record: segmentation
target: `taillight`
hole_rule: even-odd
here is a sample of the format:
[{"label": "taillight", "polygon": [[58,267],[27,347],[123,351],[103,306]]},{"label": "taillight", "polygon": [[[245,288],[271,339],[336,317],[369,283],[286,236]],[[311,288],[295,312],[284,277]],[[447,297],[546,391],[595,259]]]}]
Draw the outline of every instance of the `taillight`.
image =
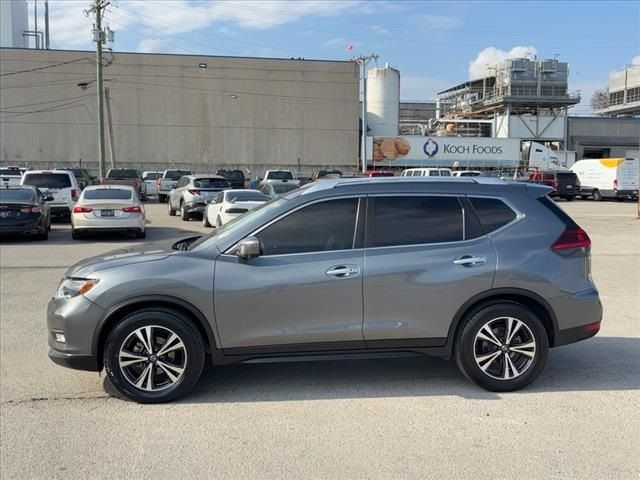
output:
[{"label": "taillight", "polygon": [[39,207],[26,207],[28,208],[24,208],[20,209],[20,212],[25,213],[42,213],[42,209]]},{"label": "taillight", "polygon": [[555,189],[557,189],[557,181],[555,180],[551,180],[551,186]]},{"label": "taillight", "polygon": [[140,184],[138,180],[134,180],[133,183],[133,188],[138,188]]},{"label": "taillight", "polygon": [[128,213],[141,213],[142,211],[142,209],[138,206],[133,206],[131,207],[126,207],[122,208],[122,211]]},{"label": "taillight", "polygon": [[101,184],[99,185],[106,185],[106,180],[105,178],[101,178],[99,183]]},{"label": "taillight", "polygon": [[156,184],[159,189],[161,185],[161,179],[157,179]]},{"label": "taillight", "polygon": [[616,179],[614,179],[613,186],[614,191],[617,191],[618,189],[618,180]]},{"label": "taillight", "polygon": [[591,246],[591,240],[584,230],[578,227],[573,227],[571,228],[566,228],[551,246],[551,250],[562,250],[582,248],[586,248]]},{"label": "taillight", "polygon": [[193,195],[200,195],[200,190],[189,189],[188,192]]},{"label": "taillight", "polygon": [[85,206],[74,206],[72,212],[75,213],[88,213],[92,212],[93,209]]}]

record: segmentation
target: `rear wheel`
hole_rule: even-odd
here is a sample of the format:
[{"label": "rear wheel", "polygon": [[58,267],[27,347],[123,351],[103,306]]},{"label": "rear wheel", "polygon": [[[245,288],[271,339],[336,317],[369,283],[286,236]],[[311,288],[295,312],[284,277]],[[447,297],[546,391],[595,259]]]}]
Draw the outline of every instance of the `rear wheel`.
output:
[{"label": "rear wheel", "polygon": [[163,203],[166,201],[166,197],[167,196],[163,195],[158,194],[158,201],[159,203]]},{"label": "rear wheel", "polygon": [[169,216],[174,216],[176,215],[176,211],[172,208],[171,203],[172,202],[168,201],[168,212]]},{"label": "rear wheel", "polygon": [[541,321],[532,311],[520,304],[506,302],[489,305],[472,313],[467,319],[456,337],[455,350],[455,357],[458,367],[467,378],[483,388],[493,391],[513,391],[524,387],[531,383],[543,370],[548,353],[548,339],[546,331]]},{"label": "rear wheel", "polygon": [[216,228],[220,228],[222,226],[222,222],[220,216],[217,216],[216,221]]},{"label": "rear wheel", "polygon": [[595,201],[602,201],[603,198],[602,195],[598,189],[594,189],[592,194],[594,202]]},{"label": "rear wheel", "polygon": [[146,238],[146,230],[139,229],[136,233],[136,238],[142,239]]},{"label": "rear wheel", "polygon": [[36,237],[39,240],[48,240],[49,234],[49,229],[47,228],[45,228],[43,233],[38,234]]},{"label": "rear wheel", "polygon": [[82,236],[76,229],[72,227],[71,231],[72,239],[74,240],[78,240],[82,238]]},{"label": "rear wheel", "polygon": [[208,216],[206,208],[205,211],[203,213],[203,220],[202,218],[203,227],[208,228],[212,227],[212,226],[209,221]]},{"label": "rear wheel", "polygon": [[149,309],[136,312],[128,316],[109,333],[104,350],[104,362],[105,370],[114,387],[125,397],[141,403],[159,403],[169,401],[187,393],[196,383],[202,371],[205,357],[203,341],[191,323],[176,312],[158,309]]},{"label": "rear wheel", "polygon": [[183,221],[189,221],[190,217],[189,213],[187,211],[183,201],[181,201],[180,206],[180,216]]}]

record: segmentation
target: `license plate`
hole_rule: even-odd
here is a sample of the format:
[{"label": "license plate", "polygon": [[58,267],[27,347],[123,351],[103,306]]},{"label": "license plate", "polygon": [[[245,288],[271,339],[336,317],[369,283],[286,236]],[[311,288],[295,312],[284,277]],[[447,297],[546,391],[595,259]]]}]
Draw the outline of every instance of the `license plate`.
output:
[{"label": "license plate", "polygon": [[573,189],[573,186],[571,185],[567,185],[566,188],[569,189]]},{"label": "license plate", "polygon": [[114,215],[114,210],[101,210],[101,216],[104,217],[113,217]]}]

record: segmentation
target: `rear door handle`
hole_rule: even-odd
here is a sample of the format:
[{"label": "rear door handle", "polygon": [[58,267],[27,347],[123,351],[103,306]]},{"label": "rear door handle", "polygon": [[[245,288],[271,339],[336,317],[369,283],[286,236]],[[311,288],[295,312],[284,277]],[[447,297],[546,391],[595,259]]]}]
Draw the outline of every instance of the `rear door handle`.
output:
[{"label": "rear door handle", "polygon": [[334,266],[328,269],[325,273],[329,276],[333,276],[341,278],[358,275],[360,272],[360,267],[356,265],[337,265],[339,266]]},{"label": "rear door handle", "polygon": [[482,256],[476,256],[466,255],[453,260],[453,264],[468,267],[477,266],[482,265],[486,263],[486,257]]}]

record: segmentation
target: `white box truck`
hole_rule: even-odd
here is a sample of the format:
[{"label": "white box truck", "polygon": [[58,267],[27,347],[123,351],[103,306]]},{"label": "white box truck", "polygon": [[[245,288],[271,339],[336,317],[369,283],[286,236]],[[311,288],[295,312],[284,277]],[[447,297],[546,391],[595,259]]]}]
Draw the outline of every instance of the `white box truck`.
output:
[{"label": "white box truck", "polygon": [[607,198],[615,198],[620,200],[629,199],[637,200],[640,180],[640,158],[609,158],[607,159],[585,159],[577,161],[570,169],[577,175],[581,183],[580,196],[584,198],[591,197],[597,201]]}]

